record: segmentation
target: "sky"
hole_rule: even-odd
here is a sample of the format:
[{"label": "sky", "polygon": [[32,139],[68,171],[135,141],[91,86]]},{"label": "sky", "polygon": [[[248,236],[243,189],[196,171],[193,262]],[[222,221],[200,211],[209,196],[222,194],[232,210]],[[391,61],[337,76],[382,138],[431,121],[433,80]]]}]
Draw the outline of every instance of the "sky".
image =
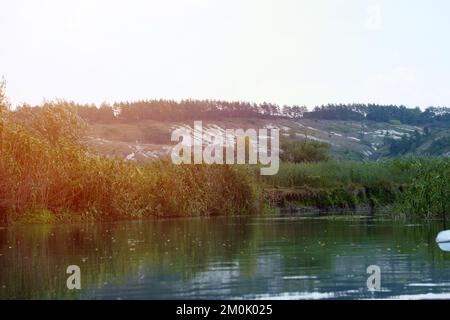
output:
[{"label": "sky", "polygon": [[7,94],[13,104],[25,103],[38,104],[45,99],[64,99],[84,103],[95,103],[145,99],[216,99],[312,106],[328,103],[373,103],[405,105],[409,107],[450,106],[450,18],[450,1],[444,0],[158,0],[0,0],[0,75],[7,80]]}]

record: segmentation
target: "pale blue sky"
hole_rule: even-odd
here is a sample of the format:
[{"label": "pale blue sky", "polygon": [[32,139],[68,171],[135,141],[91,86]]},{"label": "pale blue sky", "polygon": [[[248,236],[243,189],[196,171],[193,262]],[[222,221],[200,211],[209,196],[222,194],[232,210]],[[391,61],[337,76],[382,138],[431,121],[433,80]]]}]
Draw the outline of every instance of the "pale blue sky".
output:
[{"label": "pale blue sky", "polygon": [[81,102],[108,102],[146,98],[203,98],[314,105],[331,102],[369,102],[403,104],[409,106],[450,105],[450,1],[446,0],[170,0],[149,1],[126,0],[0,0],[0,73],[8,81],[8,94],[13,102],[39,103],[44,99],[64,98]]}]

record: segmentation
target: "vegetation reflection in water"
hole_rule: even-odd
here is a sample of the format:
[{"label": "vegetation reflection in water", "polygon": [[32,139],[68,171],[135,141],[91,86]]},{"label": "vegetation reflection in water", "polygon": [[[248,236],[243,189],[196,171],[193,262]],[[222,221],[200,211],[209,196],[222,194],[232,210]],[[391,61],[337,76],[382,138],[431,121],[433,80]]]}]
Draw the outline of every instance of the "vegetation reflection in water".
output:
[{"label": "vegetation reflection in water", "polygon": [[[450,254],[441,251],[433,240],[441,227],[439,223],[412,224],[367,218],[353,218],[337,217],[311,218],[261,216],[254,217],[202,218],[139,221],[75,225],[36,225],[7,227],[0,230],[0,299],[27,298],[103,298],[114,299],[241,298],[378,298],[401,296],[413,297],[429,293],[441,295],[450,292]],[[368,265],[379,265],[381,269],[382,292],[370,293],[366,286]],[[79,265],[81,269],[82,290],[69,291],[66,286],[66,267],[73,264]]]}]

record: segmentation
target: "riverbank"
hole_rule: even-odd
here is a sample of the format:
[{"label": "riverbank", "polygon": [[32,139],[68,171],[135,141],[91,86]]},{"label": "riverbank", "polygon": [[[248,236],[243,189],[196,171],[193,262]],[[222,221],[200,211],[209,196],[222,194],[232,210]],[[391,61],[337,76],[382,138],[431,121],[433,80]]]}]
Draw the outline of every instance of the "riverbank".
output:
[{"label": "riverbank", "polygon": [[391,205],[397,201],[411,180],[414,173],[412,160],[406,159],[389,161],[376,163],[340,162],[301,163],[297,164],[289,163],[282,163],[279,172],[276,176],[261,177],[261,181],[264,185],[269,199],[272,204],[287,208],[291,207],[295,208],[312,206],[321,209],[333,208],[346,209],[352,209],[363,206],[370,208],[381,206]]},{"label": "riverbank", "polygon": [[143,164],[98,155],[80,142],[83,132],[83,122],[69,110],[64,108],[41,108],[26,117],[19,117],[11,112],[0,116],[0,219],[3,223],[20,222],[45,222],[62,221],[128,219],[150,217],[201,216],[247,214],[253,214],[262,210],[263,202],[260,189],[252,172],[247,168],[243,167],[216,165],[174,165],[167,159],[157,159]]},{"label": "riverbank", "polygon": [[[67,198],[45,204],[28,202],[20,210],[7,210],[3,222],[18,224],[140,219],[149,217],[162,218],[205,216],[251,215],[276,211],[298,214],[313,214],[333,213],[343,215],[350,213],[363,212],[367,214],[377,214],[388,210],[391,214],[417,218],[432,218],[442,213],[438,210],[428,217],[415,215],[411,210],[405,211],[404,203],[412,189],[414,180],[418,180],[417,159],[401,159],[378,163],[346,163],[332,162],[293,164],[283,163],[277,176],[259,176],[256,168],[243,166],[175,166],[167,160],[155,160],[145,165],[97,157],[96,164],[104,162],[110,164],[99,171],[99,166],[88,166],[89,170],[77,176],[82,182],[89,177],[89,182],[98,179],[96,184],[82,183],[70,190],[81,194],[77,201],[70,202]],[[420,159],[421,166],[429,169],[436,166],[435,159]],[[442,200],[429,198],[429,207],[437,206],[433,202]],[[81,193],[88,185],[91,189],[85,193]]]},{"label": "riverbank", "polygon": [[374,209],[388,205],[400,207],[399,212],[409,214],[418,209],[418,214],[428,218],[438,214],[448,213],[450,170],[449,159],[425,158],[410,158],[368,163],[352,162],[282,163],[278,174],[271,176],[260,176],[258,166],[226,165],[174,165],[167,159],[157,159],[142,163],[98,155],[82,143],[84,124],[71,110],[63,107],[42,107],[24,115],[4,111],[0,115],[0,220],[3,224],[18,223],[53,223],[61,221],[87,221],[171,217],[248,215],[266,212],[275,207],[291,209],[313,207],[321,210],[352,209],[363,207]]},{"label": "riverbank", "polygon": [[287,210],[296,211],[311,207],[324,211],[354,211],[363,208],[373,212],[385,207],[389,207],[394,215],[406,217],[415,217],[429,219],[439,215],[447,214],[450,209],[450,160],[443,158],[414,158],[401,158],[380,162],[339,162],[301,163],[297,164],[289,163],[282,163],[278,175],[261,177],[259,181],[263,184],[268,199],[272,206],[278,206]]}]

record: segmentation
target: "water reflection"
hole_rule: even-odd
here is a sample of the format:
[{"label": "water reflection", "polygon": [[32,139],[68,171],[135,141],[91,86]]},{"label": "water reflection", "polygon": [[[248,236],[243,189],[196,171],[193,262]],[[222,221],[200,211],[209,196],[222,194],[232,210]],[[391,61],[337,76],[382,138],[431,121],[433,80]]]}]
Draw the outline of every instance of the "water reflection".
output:
[{"label": "water reflection", "polygon": [[[41,225],[3,228],[0,232],[0,298],[45,298],[172,299],[269,298],[273,299],[380,298],[450,292],[449,255],[439,250],[434,238],[440,227],[434,224],[412,225],[372,219],[324,219],[285,217],[235,217],[224,218],[153,220],[82,225],[51,226]],[[382,273],[382,292],[370,293],[365,286],[367,278],[366,267],[373,264],[380,265]],[[66,287],[66,267],[72,264],[80,265],[82,272],[82,291],[69,291]]]}]

